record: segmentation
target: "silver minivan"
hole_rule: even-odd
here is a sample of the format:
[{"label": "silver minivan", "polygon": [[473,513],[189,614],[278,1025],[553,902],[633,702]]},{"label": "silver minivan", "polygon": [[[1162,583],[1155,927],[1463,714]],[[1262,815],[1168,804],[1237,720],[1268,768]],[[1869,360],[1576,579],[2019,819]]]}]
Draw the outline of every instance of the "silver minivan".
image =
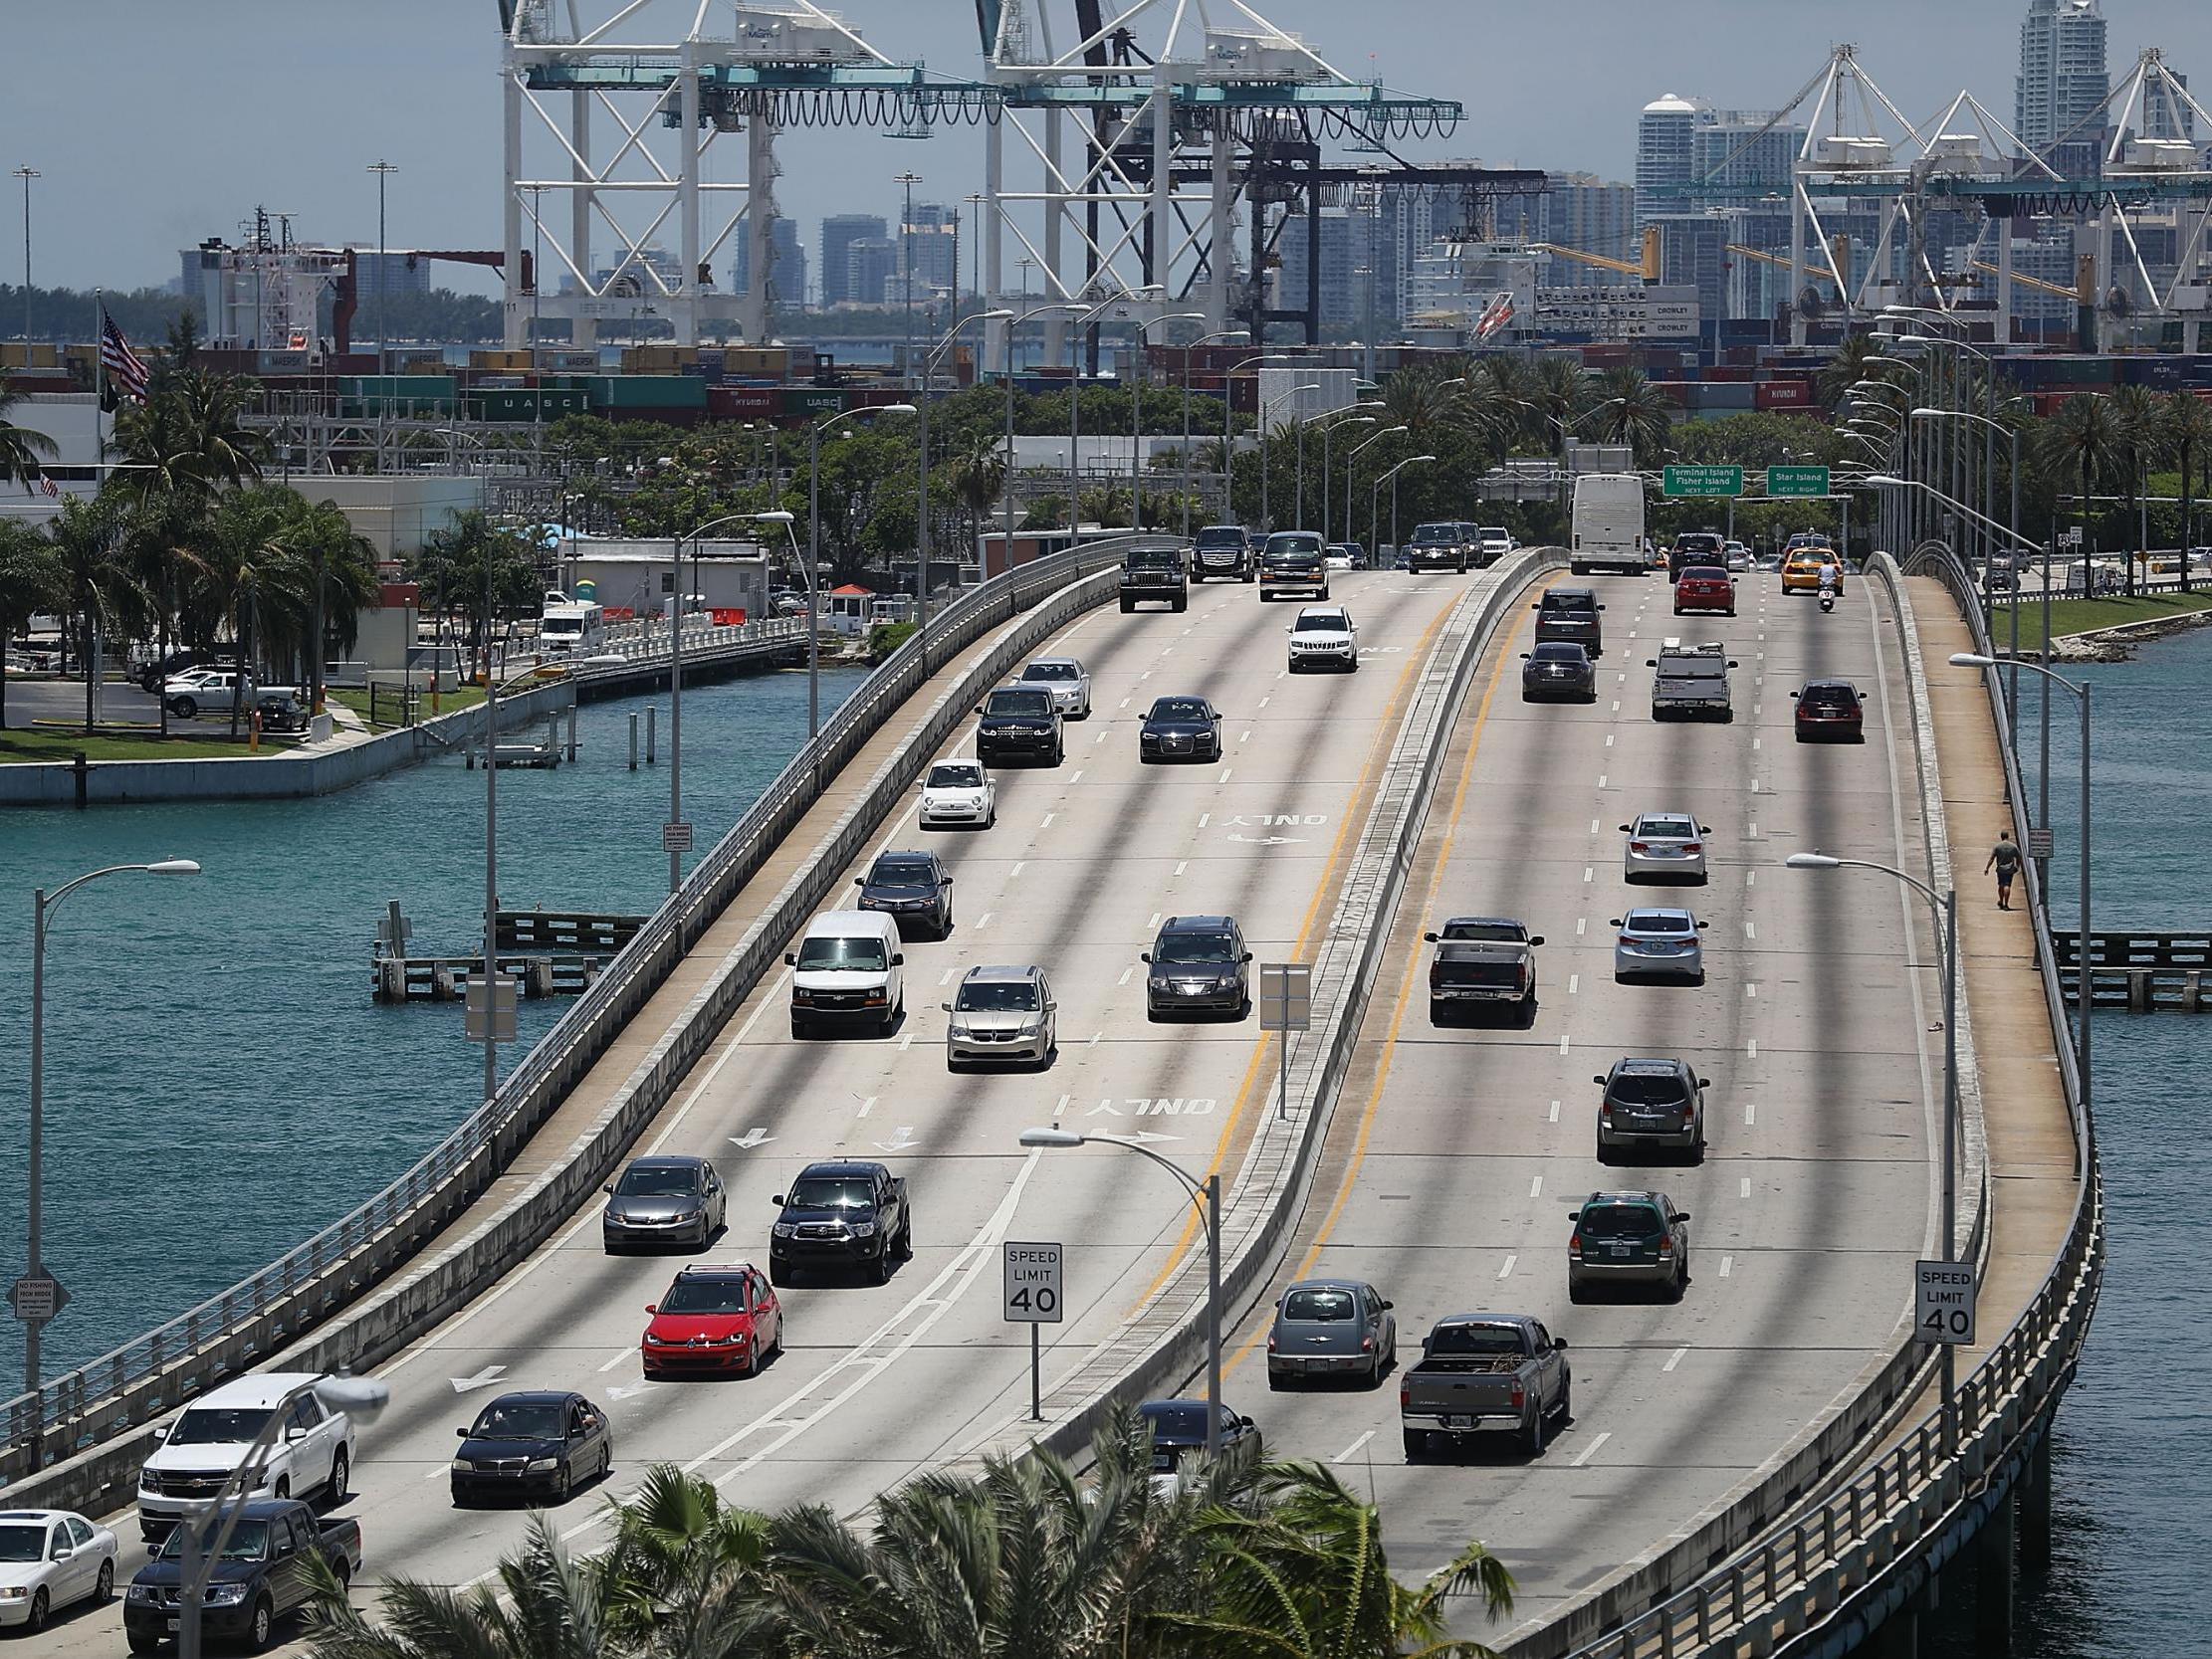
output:
[{"label": "silver minivan", "polygon": [[884,1034],[893,1029],[904,1015],[903,950],[895,920],[881,912],[831,911],[820,914],[808,924],[795,950],[785,953],[785,963],[793,969],[790,997],[791,1036],[803,1039],[824,1025],[868,1023]]}]

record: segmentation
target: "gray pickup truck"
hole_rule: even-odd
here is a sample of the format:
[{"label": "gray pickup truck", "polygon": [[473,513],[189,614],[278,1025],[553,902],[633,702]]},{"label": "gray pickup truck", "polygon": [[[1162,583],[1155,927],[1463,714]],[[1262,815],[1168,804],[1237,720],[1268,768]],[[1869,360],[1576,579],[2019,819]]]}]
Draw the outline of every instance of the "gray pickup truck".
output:
[{"label": "gray pickup truck", "polygon": [[179,1598],[187,1528],[198,1526],[204,1547],[214,1542],[225,1517],[235,1514],[235,1522],[210,1569],[201,1615],[202,1637],[260,1653],[270,1647],[277,1624],[314,1600],[318,1587],[317,1561],[328,1567],[341,1584],[349,1583],[362,1563],[360,1528],[351,1518],[322,1522],[307,1504],[289,1499],[260,1499],[173,1528],[148,1564],[138,1570],[125,1592],[123,1618],[128,1646],[132,1653],[148,1653],[177,1636],[180,1622]]},{"label": "gray pickup truck", "polygon": [[1407,1461],[1418,1461],[1439,1438],[1456,1443],[1481,1432],[1508,1432],[1517,1435],[1531,1456],[1543,1452],[1549,1426],[1571,1421],[1571,1370],[1565,1355],[1567,1345],[1532,1317],[1512,1315],[1461,1315],[1440,1320],[1423,1341],[1423,1358],[1400,1376],[1400,1404]]},{"label": "gray pickup truck", "polygon": [[1458,917],[1447,920],[1439,930],[1424,933],[1425,939],[1436,945],[1429,972],[1431,1023],[1443,1025],[1454,1012],[1479,1004],[1506,1003],[1525,1015],[1533,1012],[1537,997],[1537,972],[1533,948],[1544,943],[1542,935],[1531,935],[1521,922],[1502,918]]},{"label": "gray pickup truck", "polygon": [[1725,656],[1725,647],[1718,642],[1686,647],[1670,641],[1646,665],[1656,670],[1652,698],[1652,719],[1705,719],[1728,723],[1733,719],[1728,672],[1739,665]]}]

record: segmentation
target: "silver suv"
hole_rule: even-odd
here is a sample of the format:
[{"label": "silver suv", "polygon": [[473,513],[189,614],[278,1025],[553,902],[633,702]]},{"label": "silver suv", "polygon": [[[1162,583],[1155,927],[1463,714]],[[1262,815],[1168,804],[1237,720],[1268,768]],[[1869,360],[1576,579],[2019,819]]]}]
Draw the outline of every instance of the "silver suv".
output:
[{"label": "silver suv", "polygon": [[951,1016],[947,1031],[947,1070],[957,1070],[965,1063],[1001,1063],[1024,1061],[1042,1070],[1049,1066],[1056,1042],[1056,1004],[1043,970],[1036,966],[988,965],[971,968],[961,981],[952,1000],[941,1005]]}]

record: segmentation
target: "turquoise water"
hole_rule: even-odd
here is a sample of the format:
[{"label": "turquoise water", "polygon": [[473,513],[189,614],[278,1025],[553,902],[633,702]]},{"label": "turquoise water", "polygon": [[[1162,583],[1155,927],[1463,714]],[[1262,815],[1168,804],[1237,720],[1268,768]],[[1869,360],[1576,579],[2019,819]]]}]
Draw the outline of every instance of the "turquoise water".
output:
[{"label": "turquoise water", "polygon": [[[2212,1460],[2203,1449],[2212,1389],[2212,1281],[2203,1244],[2205,1179],[2212,1163],[2203,1132],[2202,1083],[2212,1050],[2212,1016],[2102,1014],[2095,1022],[2094,1088],[2109,1227],[2109,1260],[2094,1327],[2054,1436],[2054,1563],[2047,1581],[2027,1584],[2018,1653],[2024,1659],[2112,1659],[2205,1652],[2206,1564],[2212,1561]],[[2212,900],[2203,878],[2212,843],[2212,630],[2147,645],[2135,662],[2086,668],[2095,687],[2093,746],[2095,925],[2186,933],[2212,927]],[[2053,907],[2070,922],[2076,912],[2077,705],[2063,696],[2053,706],[2052,786],[2059,855],[2053,870]],[[2033,791],[2038,705],[2024,675],[2022,710],[2031,796]]]},{"label": "turquoise water", "polygon": [[[53,920],[47,951],[45,1261],[74,1299],[45,1339],[48,1373],[91,1358],[221,1290],[345,1212],[408,1166],[480,1103],[482,1053],[464,1039],[458,1004],[381,1007],[369,1001],[368,951],[387,901],[401,900],[418,953],[461,953],[482,936],[484,777],[453,758],[417,765],[321,800],[0,812],[0,957],[10,964],[0,1003],[0,1276],[13,1278],[24,1258],[31,894],[103,865],[189,856],[205,867],[199,878],[110,877],[70,895]],[[580,714],[581,760],[554,770],[500,772],[501,890],[505,906],[645,914],[666,894],[666,695],[585,705]],[[684,696],[685,805],[703,856],[805,738],[806,676],[780,672],[692,689]],[[627,770],[628,715],[658,701],[663,764]],[[11,1392],[21,1369],[20,1326],[0,1316],[0,1390]],[[522,1041],[535,1041],[566,1005],[561,997],[520,1007]],[[864,676],[846,668],[821,676],[825,719]]]}]

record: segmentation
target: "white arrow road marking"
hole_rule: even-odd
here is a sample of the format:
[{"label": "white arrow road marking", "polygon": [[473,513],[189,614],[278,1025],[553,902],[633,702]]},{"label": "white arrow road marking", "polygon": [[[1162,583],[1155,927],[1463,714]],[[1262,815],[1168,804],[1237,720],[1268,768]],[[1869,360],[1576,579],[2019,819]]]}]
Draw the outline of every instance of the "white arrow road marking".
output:
[{"label": "white arrow road marking", "polygon": [[1125,1135],[1100,1135],[1094,1138],[1101,1140],[1111,1140],[1134,1145],[1140,1145],[1179,1141],[1185,1138],[1139,1130]]},{"label": "white arrow road marking", "polygon": [[642,1379],[634,1383],[608,1387],[607,1392],[609,1398],[619,1400],[630,1398],[655,1389],[659,1385]]},{"label": "white arrow road marking", "polygon": [[508,1366],[504,1364],[490,1364],[471,1376],[449,1378],[455,1393],[461,1394],[493,1384],[506,1372]]},{"label": "white arrow road marking", "polygon": [[881,1141],[873,1143],[879,1148],[891,1152],[903,1151],[918,1143],[912,1137],[912,1126],[902,1126],[895,1133],[894,1139],[887,1142]]},{"label": "white arrow road marking", "polygon": [[776,1138],[769,1135],[763,1127],[753,1127],[744,1138],[733,1137],[729,1138],[731,1143],[745,1149],[754,1149]]},{"label": "white arrow road marking", "polygon": [[1233,832],[1226,838],[1231,841],[1249,845],[1276,846],[1290,844],[1303,844],[1305,838],[1271,836],[1256,838],[1247,838]]}]

